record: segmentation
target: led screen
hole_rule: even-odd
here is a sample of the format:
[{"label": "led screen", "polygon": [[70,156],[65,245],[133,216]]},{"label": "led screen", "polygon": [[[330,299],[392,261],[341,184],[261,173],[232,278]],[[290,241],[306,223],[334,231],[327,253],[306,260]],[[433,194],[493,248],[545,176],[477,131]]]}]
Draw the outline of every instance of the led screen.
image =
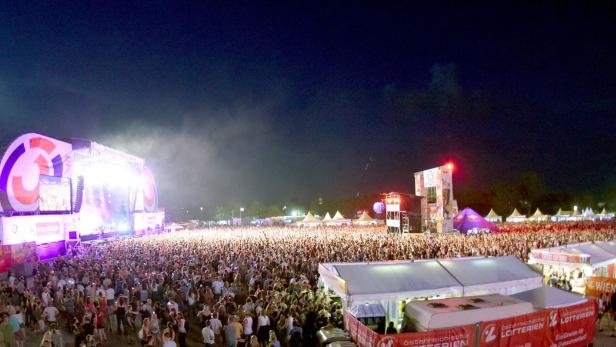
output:
[{"label": "led screen", "polygon": [[71,190],[70,179],[65,177],[58,177],[41,175],[39,178],[39,211],[44,212],[67,212],[71,210]]}]

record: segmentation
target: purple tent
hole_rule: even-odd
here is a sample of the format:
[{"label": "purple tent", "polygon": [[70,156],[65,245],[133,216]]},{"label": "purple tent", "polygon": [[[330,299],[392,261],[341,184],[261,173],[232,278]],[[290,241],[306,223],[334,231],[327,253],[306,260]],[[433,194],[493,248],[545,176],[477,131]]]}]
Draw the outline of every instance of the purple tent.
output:
[{"label": "purple tent", "polygon": [[488,221],[476,212],[470,208],[465,208],[453,219],[454,229],[455,229],[464,234],[466,234],[471,230],[475,229],[481,231],[500,232],[499,228],[492,223]]}]

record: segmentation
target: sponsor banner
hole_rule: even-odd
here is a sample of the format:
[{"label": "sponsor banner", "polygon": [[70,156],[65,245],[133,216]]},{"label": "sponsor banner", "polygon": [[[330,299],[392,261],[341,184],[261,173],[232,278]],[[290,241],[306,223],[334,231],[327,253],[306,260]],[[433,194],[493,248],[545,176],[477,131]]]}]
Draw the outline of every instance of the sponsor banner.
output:
[{"label": "sponsor banner", "polygon": [[374,347],[377,341],[378,334],[363,324],[358,321],[357,319],[347,312],[344,312],[344,320],[346,329],[348,330],[352,337],[359,347]]},{"label": "sponsor banner", "polygon": [[586,283],[585,295],[592,297],[599,297],[603,293],[609,293],[610,295],[616,291],[616,278],[598,277],[588,277]]},{"label": "sponsor banner", "polygon": [[480,324],[480,340],[478,345],[481,347],[491,347],[498,346],[503,347],[507,346],[514,347],[527,347],[542,346],[545,342],[548,332],[548,310],[544,310],[528,314],[499,320],[484,322]]},{"label": "sponsor banner", "polygon": [[447,329],[439,329],[430,331],[414,333],[405,333],[394,335],[380,335],[377,340],[376,347],[401,347],[405,346],[424,347],[471,347],[475,345],[475,325],[468,325]]},{"label": "sponsor banner", "polygon": [[595,323],[597,316],[597,308],[594,300],[590,300],[582,304],[556,309],[549,310],[549,329],[548,338],[552,347],[577,346],[584,346],[593,342],[595,327]]},{"label": "sponsor banner", "polygon": [[553,252],[538,250],[531,250],[531,258],[538,259],[548,261],[558,262],[573,263],[586,264],[590,264],[590,255],[586,254],[575,254],[560,252]]}]

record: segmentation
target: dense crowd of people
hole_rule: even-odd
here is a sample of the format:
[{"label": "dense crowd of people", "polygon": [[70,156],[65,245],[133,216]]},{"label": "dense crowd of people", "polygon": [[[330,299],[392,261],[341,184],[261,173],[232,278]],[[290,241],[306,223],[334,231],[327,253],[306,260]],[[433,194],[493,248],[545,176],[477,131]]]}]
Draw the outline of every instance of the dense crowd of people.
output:
[{"label": "dense crowd of people", "polygon": [[[465,236],[457,233],[388,235],[381,227],[347,227],[322,229],[273,227],[222,228],[177,232],[139,238],[129,238],[92,244],[79,255],[58,258],[51,262],[36,264],[35,275],[28,279],[10,274],[8,280],[1,283],[2,317],[0,333],[4,346],[23,346],[26,335],[37,334],[43,346],[88,346],[105,345],[110,333],[125,336],[126,343],[160,347],[186,346],[188,331],[198,332],[199,342],[208,346],[281,346],[314,345],[317,331],[322,327],[342,326],[341,305],[318,287],[318,264],[325,262],[343,262],[456,257],[513,255],[525,261],[531,249],[581,242],[616,239],[615,225],[612,221],[562,224],[543,224],[539,227],[523,226],[505,226],[503,233],[469,235]],[[62,330],[71,332],[75,341],[64,341]]]}]

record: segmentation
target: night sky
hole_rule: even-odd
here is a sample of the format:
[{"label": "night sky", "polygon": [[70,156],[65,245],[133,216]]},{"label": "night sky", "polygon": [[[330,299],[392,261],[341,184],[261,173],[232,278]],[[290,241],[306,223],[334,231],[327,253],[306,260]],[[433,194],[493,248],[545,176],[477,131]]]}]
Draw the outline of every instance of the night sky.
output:
[{"label": "night sky", "polygon": [[19,134],[34,131],[56,138],[73,137],[87,138],[144,157],[157,177],[162,206],[213,204],[224,201],[246,202],[256,200],[279,202],[397,190],[411,191],[412,173],[453,160],[457,166],[453,189],[487,189],[493,182],[512,180],[525,171],[536,171],[551,190],[575,192],[604,190],[616,186],[616,5],[601,1],[534,4],[519,1],[510,6],[488,4],[424,7],[378,1],[371,5],[349,2],[337,4],[277,5],[268,2],[140,1],[77,3],[5,1],[0,4],[0,148]]}]

